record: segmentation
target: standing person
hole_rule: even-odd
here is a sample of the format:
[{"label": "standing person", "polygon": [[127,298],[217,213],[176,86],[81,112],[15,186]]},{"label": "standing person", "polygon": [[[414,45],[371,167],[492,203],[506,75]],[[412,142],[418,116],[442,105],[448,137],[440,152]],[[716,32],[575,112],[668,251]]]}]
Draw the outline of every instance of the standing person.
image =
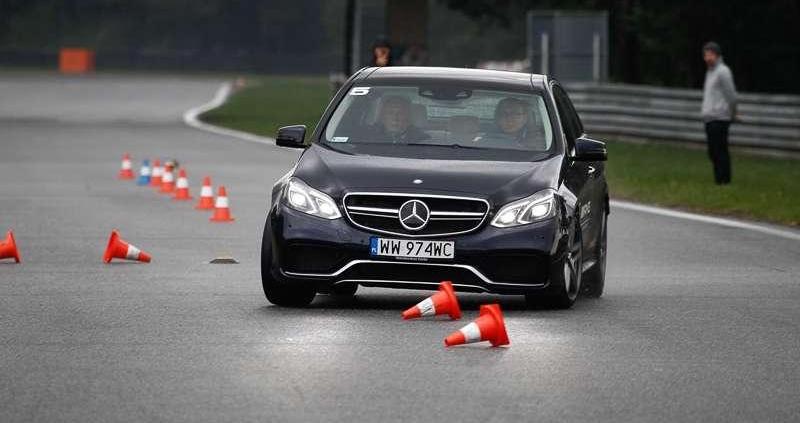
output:
[{"label": "standing person", "polygon": [[720,45],[712,41],[706,43],[703,47],[703,59],[707,66],[707,71],[705,76],[701,114],[705,125],[708,147],[708,153],[713,165],[715,182],[719,185],[731,183],[731,167],[728,146],[728,136],[730,124],[737,116],[737,95],[731,71],[723,61]]},{"label": "standing person", "polygon": [[372,53],[371,66],[383,67],[384,66],[392,66],[392,47],[388,40],[380,36],[373,44],[371,49]]}]

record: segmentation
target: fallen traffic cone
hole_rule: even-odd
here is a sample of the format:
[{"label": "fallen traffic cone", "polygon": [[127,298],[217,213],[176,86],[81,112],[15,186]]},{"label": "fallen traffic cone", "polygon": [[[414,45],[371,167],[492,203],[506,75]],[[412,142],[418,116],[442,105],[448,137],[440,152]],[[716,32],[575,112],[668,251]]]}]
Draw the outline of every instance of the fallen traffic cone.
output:
[{"label": "fallen traffic cone", "polygon": [[416,305],[404,311],[402,314],[404,320],[428,316],[441,315],[449,315],[451,319],[456,320],[460,319],[461,315],[460,307],[451,282],[449,281],[442,281],[439,286],[439,291]]},{"label": "fallen traffic cone", "polygon": [[145,159],[142,161],[142,165],[140,169],[140,173],[139,177],[137,181],[137,185],[142,186],[149,185],[151,177],[151,172],[150,163],[149,159]]},{"label": "fallen traffic cone", "polygon": [[214,201],[213,190],[211,184],[211,178],[208,176],[204,177],[204,178],[200,196],[198,204],[195,207],[195,209],[203,210],[214,209]]},{"label": "fallen traffic cone", "polygon": [[163,172],[163,168],[160,163],[159,159],[154,159],[151,175],[150,182],[150,187],[160,188],[162,181]]},{"label": "fallen traffic cone", "polygon": [[227,196],[226,190],[224,186],[219,186],[218,193],[215,204],[214,213],[210,220],[214,222],[229,222],[234,220],[230,215],[229,202]]},{"label": "fallen traffic cone", "polygon": [[495,347],[510,344],[507,334],[503,317],[499,304],[480,305],[479,317],[471,323],[452,333],[444,340],[445,346],[450,347],[451,346],[478,342],[483,341],[489,341]]},{"label": "fallen traffic cone", "polygon": [[124,153],[121,164],[121,168],[118,174],[118,179],[133,179],[134,177],[129,153]]},{"label": "fallen traffic cone", "polygon": [[0,260],[8,258],[14,258],[16,263],[20,263],[21,261],[20,255],[14,239],[13,233],[10,229],[7,233],[5,240],[0,241]]},{"label": "fallen traffic cone", "polygon": [[172,200],[179,200],[184,201],[194,199],[190,194],[188,186],[188,181],[186,171],[184,168],[181,168],[179,172],[179,176],[177,180],[176,185],[175,195]]},{"label": "fallen traffic cone", "polygon": [[117,231],[113,229],[103,257],[104,263],[110,263],[113,258],[131,260],[149,263],[151,260],[151,256],[147,253],[121,239]]},{"label": "fallen traffic cone", "polygon": [[167,165],[163,170],[161,186],[159,192],[161,193],[168,194],[174,192],[175,186],[173,170],[171,166]]}]

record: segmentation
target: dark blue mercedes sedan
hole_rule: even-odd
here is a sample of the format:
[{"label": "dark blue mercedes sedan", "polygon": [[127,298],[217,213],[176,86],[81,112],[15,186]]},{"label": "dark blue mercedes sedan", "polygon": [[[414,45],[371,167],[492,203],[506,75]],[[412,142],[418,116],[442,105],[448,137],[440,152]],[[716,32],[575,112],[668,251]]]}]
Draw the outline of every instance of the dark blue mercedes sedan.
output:
[{"label": "dark blue mercedes sedan", "polygon": [[362,68],[348,80],[333,99],[309,138],[304,125],[282,127],[276,136],[277,145],[305,149],[295,166],[275,184],[263,236],[261,268],[264,293],[271,303],[286,306],[310,305],[318,291],[353,296],[360,285],[392,288],[435,289],[440,281],[449,279],[457,290],[525,296],[531,305],[570,308],[580,293],[596,297],[602,295],[605,276],[608,191],[605,175],[606,147],[602,142],[588,138],[566,92],[556,80],[543,75],[471,69],[419,67]]}]

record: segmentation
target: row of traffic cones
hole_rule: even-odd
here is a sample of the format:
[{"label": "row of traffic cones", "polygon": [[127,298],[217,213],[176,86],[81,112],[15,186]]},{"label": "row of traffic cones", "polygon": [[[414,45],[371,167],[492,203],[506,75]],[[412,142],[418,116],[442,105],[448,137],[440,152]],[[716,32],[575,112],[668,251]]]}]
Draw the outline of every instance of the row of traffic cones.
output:
[{"label": "row of traffic cones", "polygon": [[[152,167],[149,159],[144,159],[136,183],[140,186],[150,186],[157,189],[160,193],[172,195],[174,201],[188,201],[193,199],[189,187],[187,172],[184,168],[179,168],[177,182],[174,177],[175,162],[165,162],[163,167],[158,159],[153,160]],[[203,182],[199,200],[194,209],[201,210],[215,210],[209,220],[213,222],[231,222],[235,219],[231,216],[227,192],[224,186],[219,186],[216,201],[214,199],[210,176],[205,176]],[[126,153],[122,157],[121,167],[118,175],[118,179],[134,179],[130,155]]]},{"label": "row of traffic cones", "polygon": [[[112,230],[106,249],[103,256],[104,263],[110,263],[113,258],[130,260],[149,263],[152,260],[150,254],[146,253],[135,246],[123,240],[119,235],[118,231]],[[21,263],[21,256],[12,231],[9,229],[4,240],[0,242],[0,260],[7,259],[14,259],[16,263]]]},{"label": "row of traffic cones", "polygon": [[[447,347],[484,341],[490,342],[493,347],[501,346],[510,344],[501,310],[499,304],[480,305],[479,314],[477,319],[446,337],[443,344]],[[453,320],[461,319],[461,309],[453,287],[451,281],[442,281],[439,287],[438,292],[401,313],[404,320],[425,317],[447,315]]]}]

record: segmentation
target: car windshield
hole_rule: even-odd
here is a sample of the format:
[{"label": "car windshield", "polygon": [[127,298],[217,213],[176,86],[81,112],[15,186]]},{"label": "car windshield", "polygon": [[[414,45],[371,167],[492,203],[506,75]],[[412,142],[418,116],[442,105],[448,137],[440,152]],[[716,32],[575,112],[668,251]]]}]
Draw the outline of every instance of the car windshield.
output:
[{"label": "car windshield", "polygon": [[322,135],[322,145],[345,153],[427,158],[530,161],[547,157],[553,149],[553,133],[543,97],[535,92],[521,92],[451,86],[373,86],[353,86],[337,107]]}]

